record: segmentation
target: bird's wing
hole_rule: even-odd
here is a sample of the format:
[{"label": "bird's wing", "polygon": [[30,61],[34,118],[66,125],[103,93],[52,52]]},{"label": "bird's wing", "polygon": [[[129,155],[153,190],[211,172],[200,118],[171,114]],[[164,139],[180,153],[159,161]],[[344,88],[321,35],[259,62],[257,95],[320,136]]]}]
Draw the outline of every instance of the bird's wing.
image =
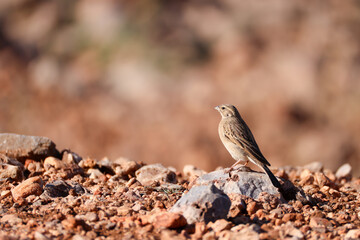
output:
[{"label": "bird's wing", "polygon": [[224,124],[224,131],[225,137],[226,137],[232,142],[237,145],[241,146],[244,150],[249,156],[249,157],[259,161],[264,164],[270,166],[270,164],[263,155],[260,150],[250,130],[244,121],[241,122],[237,120],[228,124]]}]

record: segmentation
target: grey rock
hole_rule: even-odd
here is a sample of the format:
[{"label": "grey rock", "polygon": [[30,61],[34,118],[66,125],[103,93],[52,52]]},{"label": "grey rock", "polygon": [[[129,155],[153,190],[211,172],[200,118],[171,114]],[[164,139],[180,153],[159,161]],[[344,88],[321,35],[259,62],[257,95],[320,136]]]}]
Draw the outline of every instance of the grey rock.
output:
[{"label": "grey rock", "polygon": [[207,185],[212,183],[226,194],[235,193],[245,195],[252,198],[257,199],[261,192],[266,192],[270,194],[276,195],[280,195],[279,190],[273,186],[268,177],[265,173],[255,172],[251,171],[246,167],[241,167],[229,173],[226,173],[225,170],[220,170],[211,172],[200,177],[195,181],[194,185]]},{"label": "grey rock", "polygon": [[186,219],[189,225],[190,224],[200,221],[208,222],[226,218],[231,204],[229,197],[220,190],[216,188],[214,184],[197,186],[191,188],[189,192],[182,196],[175,205],[171,208],[170,212],[181,213]]},{"label": "grey rock", "polygon": [[336,172],[335,176],[339,179],[343,178],[350,179],[351,179],[352,175],[352,168],[350,164],[348,163],[346,163],[339,167],[339,168]]},{"label": "grey rock", "polygon": [[54,143],[50,139],[45,137],[20,135],[8,133],[2,133],[0,136],[0,153],[4,154],[9,157],[14,158],[20,161],[24,161],[27,158],[38,160],[42,159],[48,156],[59,156],[59,153],[56,148]]},{"label": "grey rock", "polygon": [[265,192],[278,197],[283,202],[294,199],[300,200],[304,204],[313,204],[314,202],[312,198],[304,193],[301,189],[296,187],[289,181],[284,180],[278,178],[282,186],[280,190],[274,187],[266,174],[261,172],[255,172],[247,167],[240,167],[230,173],[226,173],[226,169],[214,171],[204,175],[200,177],[194,181],[193,185],[197,186],[200,185],[208,185],[213,184],[222,191],[226,194],[239,194],[247,196],[256,199],[260,196],[260,193]]},{"label": "grey rock", "polygon": [[72,185],[69,184],[61,180],[58,180],[51,183],[46,184],[44,188],[44,191],[43,195],[46,196],[53,198],[58,197],[65,197],[69,195],[70,190],[74,189],[75,193],[79,195],[81,195],[85,193],[87,191],[78,183],[72,183]]},{"label": "grey rock", "polygon": [[143,186],[148,186],[159,183],[175,183],[177,182],[176,178],[176,174],[172,171],[160,164],[153,164],[151,165],[143,166],[135,172],[136,178]]}]

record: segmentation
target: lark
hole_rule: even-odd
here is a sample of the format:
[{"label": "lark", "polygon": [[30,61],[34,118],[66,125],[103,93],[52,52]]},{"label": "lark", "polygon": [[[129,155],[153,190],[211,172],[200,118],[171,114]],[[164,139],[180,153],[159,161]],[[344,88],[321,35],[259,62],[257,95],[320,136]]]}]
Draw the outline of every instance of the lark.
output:
[{"label": "lark", "polygon": [[230,154],[236,161],[229,170],[229,172],[232,171],[235,166],[241,162],[244,162],[244,167],[250,161],[261,168],[267,174],[270,179],[272,183],[276,188],[280,188],[281,186],[279,182],[268,167],[270,164],[263,155],[260,150],[251,131],[245,122],[240,115],[238,111],[235,106],[228,104],[223,104],[214,108],[221,114],[222,118],[219,124],[218,129],[219,135],[222,142]]}]

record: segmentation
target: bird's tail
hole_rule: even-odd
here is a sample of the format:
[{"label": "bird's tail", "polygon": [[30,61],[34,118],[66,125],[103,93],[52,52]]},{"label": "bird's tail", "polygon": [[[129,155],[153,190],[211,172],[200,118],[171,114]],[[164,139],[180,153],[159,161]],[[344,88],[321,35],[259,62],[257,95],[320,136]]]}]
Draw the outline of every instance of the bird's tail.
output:
[{"label": "bird's tail", "polygon": [[262,167],[270,179],[272,183],[275,186],[273,187],[280,188],[281,188],[281,184],[280,183],[277,179],[273,174],[269,168],[264,164],[263,163]]}]

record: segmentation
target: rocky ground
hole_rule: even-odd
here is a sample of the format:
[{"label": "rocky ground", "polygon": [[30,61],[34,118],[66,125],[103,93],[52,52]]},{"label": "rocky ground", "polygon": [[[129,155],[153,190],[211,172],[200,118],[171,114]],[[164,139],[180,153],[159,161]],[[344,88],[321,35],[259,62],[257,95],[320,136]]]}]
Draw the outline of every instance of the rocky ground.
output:
[{"label": "rocky ground", "polygon": [[335,173],[316,163],[302,167],[285,167],[272,170],[284,187],[279,191],[271,186],[265,175],[245,169],[240,169],[233,174],[227,176],[221,168],[208,174],[193,166],[186,166],[180,171],[157,164],[148,165],[123,158],[112,160],[106,158],[99,160],[88,158],[83,158],[68,150],[58,151],[52,141],[46,138],[4,134],[0,134],[0,205],[0,239],[171,239],[248,239],[360,239],[360,179],[351,176],[351,165],[345,164]]}]

